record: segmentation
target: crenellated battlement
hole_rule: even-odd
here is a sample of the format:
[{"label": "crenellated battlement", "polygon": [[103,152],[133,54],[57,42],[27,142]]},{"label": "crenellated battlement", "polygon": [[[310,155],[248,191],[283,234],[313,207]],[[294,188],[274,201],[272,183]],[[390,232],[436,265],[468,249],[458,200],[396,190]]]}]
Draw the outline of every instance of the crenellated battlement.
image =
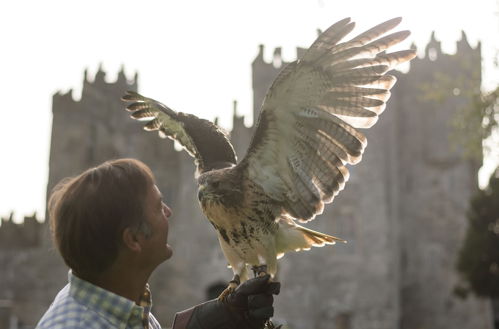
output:
[{"label": "crenellated battlement", "polygon": [[70,89],[66,92],[57,91],[53,96],[53,111],[62,110],[68,110],[75,109],[74,104],[84,102],[92,98],[95,93],[95,90],[105,90],[109,92],[118,94],[124,90],[137,90],[138,86],[138,72],[135,73],[132,79],[129,79],[124,72],[124,67],[123,65],[118,73],[117,78],[114,82],[106,82],[106,72],[104,72],[100,64],[98,70],[94,76],[93,82],[91,81],[88,73],[88,69],[85,69],[83,79],[82,95],[80,100],[75,100],[73,93],[73,89]]},{"label": "crenellated battlement", "polygon": [[24,219],[20,224],[13,221],[14,214],[12,212],[8,218],[0,218],[0,250],[22,250],[36,248],[41,246],[43,234],[46,226],[38,220],[36,212],[33,215],[24,217]]},{"label": "crenellated battlement", "polygon": [[466,33],[463,31],[461,31],[461,39],[456,42],[456,53],[453,55],[449,55],[442,52],[441,45],[441,41],[437,40],[435,36],[435,32],[431,33],[430,40],[425,48],[425,54],[424,58],[428,59],[432,61],[439,59],[438,55],[455,56],[461,57],[462,56],[481,56],[481,45],[480,41],[475,48],[471,47],[467,39]]},{"label": "crenellated battlement", "polygon": [[108,91],[112,92],[113,90],[120,91],[124,89],[129,90],[137,90],[138,84],[138,72],[135,73],[132,79],[128,79],[125,74],[123,65],[118,73],[116,81],[112,82],[106,82],[106,72],[104,72],[101,64],[96,73],[93,81],[90,81],[87,68],[84,73],[83,87],[82,92],[82,99],[89,96],[97,89],[104,89]]},{"label": "crenellated battlement", "polygon": [[449,54],[442,51],[441,42],[435,36],[434,32],[431,34],[430,39],[424,50],[423,56],[414,58],[410,64],[410,71],[412,76],[433,77],[437,74],[440,75],[444,74],[448,76],[452,79],[460,78],[473,80],[473,84],[481,80],[481,44],[479,41],[476,47],[472,48],[467,39],[466,35],[463,30],[461,35],[461,39],[456,42],[456,52],[453,54]]}]

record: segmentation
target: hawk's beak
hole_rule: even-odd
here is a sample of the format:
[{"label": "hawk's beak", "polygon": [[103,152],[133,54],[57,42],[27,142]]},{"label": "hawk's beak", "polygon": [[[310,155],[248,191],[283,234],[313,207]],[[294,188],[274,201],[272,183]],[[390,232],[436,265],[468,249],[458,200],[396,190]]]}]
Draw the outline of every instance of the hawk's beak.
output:
[{"label": "hawk's beak", "polygon": [[200,202],[203,197],[205,193],[205,189],[206,189],[205,185],[201,185],[200,187],[199,185],[198,194],[198,199]]}]

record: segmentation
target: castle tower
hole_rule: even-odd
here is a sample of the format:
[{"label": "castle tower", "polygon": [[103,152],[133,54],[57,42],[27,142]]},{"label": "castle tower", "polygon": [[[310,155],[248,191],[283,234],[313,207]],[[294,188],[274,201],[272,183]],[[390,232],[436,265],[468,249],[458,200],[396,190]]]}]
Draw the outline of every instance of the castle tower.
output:
[{"label": "castle tower", "polygon": [[131,82],[127,81],[122,68],[118,76],[117,82],[109,83],[105,81],[105,72],[99,67],[93,82],[89,81],[88,74],[85,69],[81,100],[75,101],[72,94],[72,90],[64,94],[57,92],[53,97],[53,117],[49,167],[49,179],[47,189],[47,196],[58,181],[65,177],[74,175],[89,167],[119,155],[132,152],[127,133],[133,127],[123,114],[123,105],[120,99],[127,89],[137,91],[137,82],[136,78]]},{"label": "castle tower", "polygon": [[466,108],[471,100],[472,94],[480,88],[481,78],[481,63],[480,44],[474,49],[470,47],[463,32],[462,40],[458,41],[456,55],[443,54],[433,33],[425,51],[425,57],[412,60],[409,75],[398,74],[399,81],[393,90],[392,108],[397,128],[398,190],[400,224],[401,328],[406,329],[431,328],[487,328],[490,320],[489,302],[471,297],[466,300],[459,299],[452,292],[457,281],[456,264],[458,252],[461,247],[467,225],[466,214],[471,194],[477,189],[477,173],[482,161],[466,159],[462,147],[452,137],[456,132],[453,122]]},{"label": "castle tower", "polygon": [[[362,163],[350,168],[352,176],[345,189],[326,212],[311,223],[313,228],[339,236],[349,241],[349,245],[311,251],[307,256],[291,254],[284,257],[280,264],[280,278],[285,285],[293,286],[291,290],[284,289],[277,303],[280,316],[299,328],[353,328],[462,328],[486,328],[491,324],[490,301],[471,298],[464,302],[452,294],[452,285],[456,282],[455,261],[466,227],[465,214],[470,195],[477,187],[476,174],[480,164],[462,157],[462,152],[453,150],[451,121],[470,99],[470,92],[480,87],[480,45],[475,50],[470,47],[463,32],[462,40],[457,42],[457,55],[444,55],[433,33],[425,52],[425,58],[412,61],[409,74],[396,73],[399,80],[380,122],[366,133],[369,143]],[[254,75],[254,105],[261,104],[263,88],[267,88],[278,73],[273,63],[264,63],[261,51],[253,63]],[[310,282],[320,282],[320,286],[328,289],[310,289]],[[287,303],[301,299],[304,303]]]}]

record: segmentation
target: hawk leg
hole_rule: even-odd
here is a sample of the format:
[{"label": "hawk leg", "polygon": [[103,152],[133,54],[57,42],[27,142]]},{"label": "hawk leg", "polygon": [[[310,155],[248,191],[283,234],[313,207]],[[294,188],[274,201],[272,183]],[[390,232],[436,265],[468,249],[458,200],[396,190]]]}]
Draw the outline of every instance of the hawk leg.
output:
[{"label": "hawk leg", "polygon": [[252,266],[252,270],[253,272],[255,277],[260,276],[258,277],[265,276],[267,273],[267,265],[262,265],[258,266],[254,265],[256,266]]},{"label": "hawk leg", "polygon": [[[266,275],[267,273],[267,269],[268,269],[267,265],[261,265],[259,266],[252,266],[252,270],[254,274],[255,277],[261,277]],[[265,323],[264,325],[264,329],[278,329],[282,328],[282,325],[280,325],[276,327],[271,320],[272,319],[268,319]]]},{"label": "hawk leg", "polygon": [[224,299],[236,289],[240,283],[240,277],[238,274],[234,274],[233,278],[229,283],[228,287],[223,291],[222,292],[217,299],[220,301],[224,301]]}]

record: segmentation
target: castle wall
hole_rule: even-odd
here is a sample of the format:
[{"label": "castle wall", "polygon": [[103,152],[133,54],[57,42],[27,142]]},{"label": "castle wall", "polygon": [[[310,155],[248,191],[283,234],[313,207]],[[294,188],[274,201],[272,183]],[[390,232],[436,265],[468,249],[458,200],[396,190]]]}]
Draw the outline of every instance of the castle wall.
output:
[{"label": "castle wall", "polygon": [[25,326],[29,328],[35,324],[54,298],[56,292],[64,282],[67,272],[63,267],[62,261],[57,256],[52,248],[46,246],[43,240],[47,238],[46,224],[38,222],[35,215],[31,217],[25,217],[24,222],[20,224],[14,223],[10,220],[2,219],[0,230],[0,328],[8,328],[12,325]]}]

